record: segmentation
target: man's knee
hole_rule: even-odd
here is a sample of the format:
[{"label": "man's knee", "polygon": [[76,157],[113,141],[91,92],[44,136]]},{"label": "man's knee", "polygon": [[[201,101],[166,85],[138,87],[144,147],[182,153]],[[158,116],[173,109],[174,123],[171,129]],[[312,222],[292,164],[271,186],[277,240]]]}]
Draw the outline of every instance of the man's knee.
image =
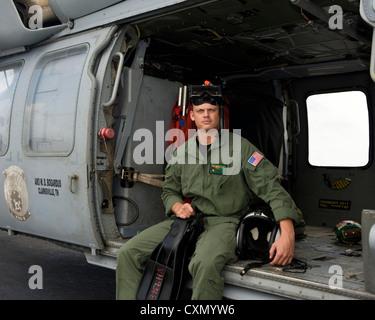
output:
[{"label": "man's knee", "polygon": [[212,249],[210,253],[198,252],[196,252],[191,259],[191,260],[189,264],[189,270],[193,277],[198,272],[201,274],[205,274],[210,275],[215,274],[220,272],[225,263],[224,259],[221,257],[212,255]]},{"label": "man's knee", "polygon": [[123,261],[133,260],[138,254],[139,249],[137,249],[137,247],[132,244],[131,240],[128,241],[128,242],[121,246],[121,247],[118,251],[118,261],[122,262]]}]

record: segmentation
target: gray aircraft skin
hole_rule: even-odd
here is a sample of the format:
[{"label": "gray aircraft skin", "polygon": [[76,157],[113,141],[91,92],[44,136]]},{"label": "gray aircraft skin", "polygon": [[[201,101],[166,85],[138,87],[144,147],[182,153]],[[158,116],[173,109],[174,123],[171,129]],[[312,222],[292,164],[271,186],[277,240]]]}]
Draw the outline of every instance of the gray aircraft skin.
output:
[{"label": "gray aircraft skin", "polygon": [[[213,0],[207,1],[185,0],[89,0],[15,0],[0,3],[0,228],[12,235],[19,233],[37,237],[81,250],[89,263],[115,269],[118,249],[129,239],[144,229],[163,220],[166,213],[161,198],[164,173],[173,146],[172,135],[188,126],[189,103],[186,97],[189,85],[210,82],[221,87],[226,99],[228,113],[222,116],[222,128],[238,132],[253,143],[279,170],[280,180],[303,213],[307,225],[305,238],[296,242],[296,256],[310,267],[303,273],[294,273],[269,265],[249,270],[244,277],[239,274],[247,261],[241,261],[225,267],[223,274],[226,284],[224,296],[236,299],[375,299],[375,260],[374,133],[375,65],[372,34],[375,23],[375,7],[371,1],[347,0],[330,1],[326,0]],[[346,243],[334,236],[333,228],[345,233]],[[356,239],[355,226],[361,225],[361,239]]]}]

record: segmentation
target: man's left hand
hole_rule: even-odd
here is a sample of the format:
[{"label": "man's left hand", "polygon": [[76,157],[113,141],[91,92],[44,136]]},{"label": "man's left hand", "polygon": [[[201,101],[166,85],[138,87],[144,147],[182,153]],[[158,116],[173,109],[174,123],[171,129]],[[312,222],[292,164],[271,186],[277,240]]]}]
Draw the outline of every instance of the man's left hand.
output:
[{"label": "man's left hand", "polygon": [[272,259],[269,265],[285,265],[290,264],[294,256],[295,236],[294,230],[293,221],[289,219],[279,221],[280,225],[281,235],[279,239],[275,241],[271,247],[270,252],[270,259]]}]

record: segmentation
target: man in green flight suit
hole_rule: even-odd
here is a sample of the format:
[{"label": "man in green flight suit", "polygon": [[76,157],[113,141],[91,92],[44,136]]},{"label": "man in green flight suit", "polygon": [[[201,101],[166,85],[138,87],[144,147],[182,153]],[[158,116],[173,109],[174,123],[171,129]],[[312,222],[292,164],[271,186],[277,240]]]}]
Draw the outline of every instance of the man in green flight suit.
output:
[{"label": "man in green flight suit", "polygon": [[[143,231],[129,241],[119,250],[116,277],[116,299],[135,299],[142,276],[142,270],[155,247],[161,242],[168,233],[175,217],[186,219],[195,214],[193,204],[203,213],[204,230],[199,236],[194,253],[189,264],[189,271],[193,279],[193,288],[192,299],[207,300],[221,299],[225,282],[220,274],[225,264],[235,262],[238,258],[235,253],[236,243],[236,231],[241,216],[248,212],[252,193],[270,205],[275,219],[280,223],[281,237],[273,243],[269,253],[272,265],[285,265],[290,264],[294,255],[295,231],[300,231],[304,224],[303,218],[290,196],[280,184],[277,169],[248,140],[224,130],[219,131],[220,123],[219,105],[223,102],[220,98],[210,95],[208,87],[205,93],[191,100],[192,104],[190,116],[197,126],[197,133],[175,151],[175,156],[167,167],[162,196],[168,219]],[[184,203],[185,198],[192,199],[191,203]]]}]

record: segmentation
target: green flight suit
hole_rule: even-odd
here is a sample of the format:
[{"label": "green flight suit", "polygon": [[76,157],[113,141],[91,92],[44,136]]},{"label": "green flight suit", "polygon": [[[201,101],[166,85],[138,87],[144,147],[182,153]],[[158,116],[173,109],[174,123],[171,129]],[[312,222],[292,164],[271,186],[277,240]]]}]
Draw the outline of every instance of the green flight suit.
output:
[{"label": "green flight suit", "polygon": [[198,147],[195,136],[177,149],[166,170],[166,174],[162,197],[169,219],[145,230],[125,244],[119,251],[117,273],[117,299],[134,299],[142,274],[142,269],[153,249],[166,235],[173,220],[171,208],[177,202],[184,202],[184,198],[190,198],[192,202],[204,215],[204,231],[198,239],[195,251],[189,265],[189,270],[193,278],[193,292],[192,299],[221,299],[224,283],[221,272],[226,263],[234,263],[237,259],[235,254],[237,225],[241,216],[248,212],[252,200],[251,192],[270,205],[276,220],[280,220],[289,218],[293,220],[297,232],[302,232],[304,224],[301,212],[297,209],[292,199],[279,182],[278,171],[248,140],[224,130],[218,139],[214,141],[207,152],[201,152]]}]

